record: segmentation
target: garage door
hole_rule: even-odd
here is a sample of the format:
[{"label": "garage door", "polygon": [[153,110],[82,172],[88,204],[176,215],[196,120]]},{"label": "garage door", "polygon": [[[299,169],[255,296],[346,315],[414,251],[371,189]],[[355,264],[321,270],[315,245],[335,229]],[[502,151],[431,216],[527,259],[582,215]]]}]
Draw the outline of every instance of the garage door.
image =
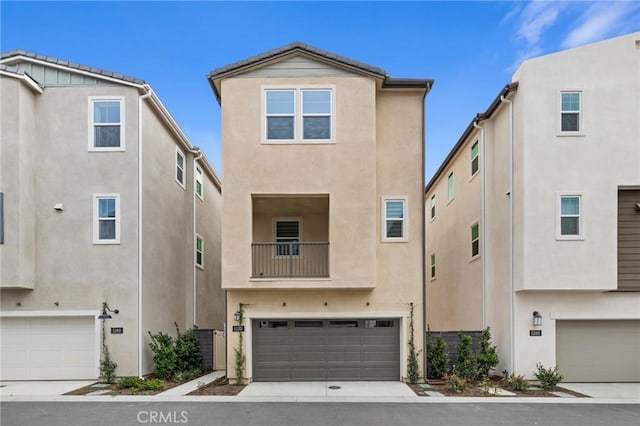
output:
[{"label": "garage door", "polygon": [[279,381],[372,380],[384,381],[399,380],[400,368],[398,319],[351,319],[317,320],[302,319],[298,320],[253,320],[253,381]]},{"label": "garage door", "polygon": [[97,375],[96,366],[97,359],[94,318],[62,318],[58,317],[20,318],[0,318],[1,360],[0,380],[34,380],[95,379]]},{"label": "garage door", "polygon": [[556,321],[556,354],[557,364],[566,381],[585,382],[640,382],[640,321],[634,320],[625,320],[597,321]]}]

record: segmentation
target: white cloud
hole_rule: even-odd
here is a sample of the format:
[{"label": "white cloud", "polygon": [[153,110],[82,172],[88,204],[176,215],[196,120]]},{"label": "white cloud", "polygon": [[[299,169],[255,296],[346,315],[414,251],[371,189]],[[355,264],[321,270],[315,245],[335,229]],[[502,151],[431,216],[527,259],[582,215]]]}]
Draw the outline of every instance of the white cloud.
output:
[{"label": "white cloud", "polygon": [[571,48],[603,39],[609,36],[614,32],[619,31],[628,22],[636,22],[637,26],[638,14],[636,13],[640,8],[640,4],[635,2],[627,1],[620,1],[616,2],[595,3],[588,8],[578,20],[578,26],[571,31],[561,44],[562,48]]},{"label": "white cloud", "polygon": [[561,10],[565,7],[565,3],[558,2],[534,1],[527,4],[521,14],[520,19],[516,33],[517,37],[522,38],[530,45],[534,46],[538,44],[544,32],[555,23]]}]

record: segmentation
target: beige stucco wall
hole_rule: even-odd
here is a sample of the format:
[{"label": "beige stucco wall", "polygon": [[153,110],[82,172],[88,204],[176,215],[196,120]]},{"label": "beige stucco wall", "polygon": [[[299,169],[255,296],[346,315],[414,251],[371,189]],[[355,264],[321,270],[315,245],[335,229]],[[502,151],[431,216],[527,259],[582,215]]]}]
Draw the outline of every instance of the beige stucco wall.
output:
[{"label": "beige stucco wall", "polygon": [[[242,302],[247,318],[295,317],[300,318],[394,317],[401,319],[401,350],[402,376],[406,375],[406,354],[409,302],[415,305],[416,347],[422,348],[422,175],[423,93],[419,91],[397,92],[380,90],[373,79],[354,75],[348,76],[289,78],[230,78],[222,81],[222,124],[225,185],[222,223],[223,245],[222,286],[227,289],[227,324],[235,324],[233,315]],[[330,279],[251,280],[251,242],[272,237],[273,218],[281,213],[253,208],[252,195],[302,196],[329,195],[328,221],[325,214],[306,215],[304,208],[297,214],[287,211],[287,216],[304,216],[304,238],[327,237],[330,243]],[[289,87],[310,85],[334,88],[335,144],[261,144],[261,90],[267,85]],[[381,243],[381,216],[382,196],[405,196],[408,200],[408,243]],[[234,349],[238,344],[239,333],[229,332],[228,339],[229,377],[236,377],[233,365]],[[246,321],[247,332],[243,334],[247,358],[247,375],[251,378],[251,323]]]}]

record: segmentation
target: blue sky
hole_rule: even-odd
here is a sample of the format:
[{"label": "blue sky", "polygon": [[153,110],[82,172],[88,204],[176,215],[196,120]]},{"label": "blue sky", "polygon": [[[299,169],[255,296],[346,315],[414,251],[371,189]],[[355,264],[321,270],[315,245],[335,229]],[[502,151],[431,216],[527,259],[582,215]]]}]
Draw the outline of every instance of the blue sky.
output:
[{"label": "blue sky", "polygon": [[522,2],[518,1],[492,2],[220,2],[208,1],[186,2],[17,2],[2,0],[0,4],[0,50],[23,49],[144,79],[151,85],[194,145],[202,148],[218,173],[222,174],[220,155],[220,109],[205,77],[213,69],[295,41],[299,41],[382,68],[393,78],[435,78],[435,84],[427,99],[427,181],[436,170],[476,112],[483,111],[512,76],[513,72],[524,59],[640,30],[640,2],[620,1],[595,2],[559,1]]}]

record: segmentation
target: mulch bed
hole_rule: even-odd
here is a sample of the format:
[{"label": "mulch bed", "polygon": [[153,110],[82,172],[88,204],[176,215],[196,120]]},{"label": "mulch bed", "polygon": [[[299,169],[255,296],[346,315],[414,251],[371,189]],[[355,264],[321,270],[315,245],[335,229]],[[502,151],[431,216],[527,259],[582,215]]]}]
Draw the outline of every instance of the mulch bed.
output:
[{"label": "mulch bed", "polygon": [[436,391],[441,393],[446,396],[469,397],[547,397],[556,398],[557,396],[550,393],[551,391],[556,392],[563,392],[577,397],[584,398],[589,396],[560,387],[556,387],[547,391],[533,385],[526,391],[516,391],[500,377],[491,377],[491,385],[516,394],[512,396],[508,396],[496,395],[487,393],[481,388],[482,382],[478,381],[471,384],[462,392],[458,393],[453,392],[448,384],[443,380],[427,380],[430,388],[426,389],[422,388],[419,384],[407,384],[418,396],[428,396],[424,391]]},{"label": "mulch bed", "polygon": [[201,387],[198,389],[188,394],[189,395],[207,395],[230,396],[236,395],[246,387],[246,385],[242,385],[230,384],[226,376],[223,376],[206,386]]},{"label": "mulch bed", "polygon": [[[132,395],[154,395],[198,378],[194,378],[185,381],[179,382],[172,380],[163,380],[165,387],[164,389],[155,391],[141,391],[134,389],[118,389],[115,384],[107,384],[103,382],[97,382],[87,386],[65,393],[64,395],[86,395],[92,392],[104,390],[108,390],[111,392],[100,395],[101,396]],[[97,384],[103,384],[108,385],[105,387],[93,387]],[[145,378],[148,379],[155,377],[151,375]],[[206,372],[201,375],[205,375],[210,372]]]}]

